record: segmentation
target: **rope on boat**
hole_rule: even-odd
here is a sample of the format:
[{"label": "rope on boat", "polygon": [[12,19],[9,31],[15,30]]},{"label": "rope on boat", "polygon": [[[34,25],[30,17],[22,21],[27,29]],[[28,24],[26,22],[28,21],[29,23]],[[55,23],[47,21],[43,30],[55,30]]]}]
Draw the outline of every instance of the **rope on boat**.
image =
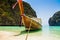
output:
[{"label": "rope on boat", "polygon": [[28,38],[28,37],[31,27],[32,20],[31,20],[28,30],[25,40],[29,39]]}]

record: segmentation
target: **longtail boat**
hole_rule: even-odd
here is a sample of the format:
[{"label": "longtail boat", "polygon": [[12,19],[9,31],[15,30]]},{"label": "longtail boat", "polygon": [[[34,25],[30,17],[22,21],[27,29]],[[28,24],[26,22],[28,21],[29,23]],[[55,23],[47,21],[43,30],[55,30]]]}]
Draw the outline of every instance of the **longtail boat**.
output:
[{"label": "longtail boat", "polygon": [[[21,12],[20,15],[22,19],[20,19],[21,21],[24,25],[27,31],[28,30],[30,26],[30,30],[41,29],[42,26],[41,23],[37,22],[39,20],[37,19],[35,20],[29,17],[24,14],[24,10],[22,0],[17,0],[16,4],[12,7],[14,8],[17,3],[19,4],[20,12]],[[36,20],[37,20],[37,21],[36,22]]]},{"label": "longtail boat", "polygon": [[[24,24],[26,28],[27,31],[31,25],[30,31],[31,30],[41,29],[42,26],[39,22],[41,22],[40,20],[38,23],[37,17],[35,20],[32,18],[27,17],[29,16],[24,16],[23,18]],[[36,22],[36,20],[37,20],[37,21]]]}]

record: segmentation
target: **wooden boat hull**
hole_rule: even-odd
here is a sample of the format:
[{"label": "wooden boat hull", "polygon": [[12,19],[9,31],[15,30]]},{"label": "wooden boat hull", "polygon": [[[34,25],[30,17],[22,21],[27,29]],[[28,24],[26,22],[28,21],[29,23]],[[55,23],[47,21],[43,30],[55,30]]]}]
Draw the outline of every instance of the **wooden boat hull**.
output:
[{"label": "wooden boat hull", "polygon": [[[41,29],[42,25],[34,20],[30,18],[27,16],[23,16],[23,19],[24,23],[23,23],[25,26],[26,30],[28,30],[30,26],[31,26],[30,30],[32,30]],[[30,24],[31,24],[31,25],[30,25]]]}]

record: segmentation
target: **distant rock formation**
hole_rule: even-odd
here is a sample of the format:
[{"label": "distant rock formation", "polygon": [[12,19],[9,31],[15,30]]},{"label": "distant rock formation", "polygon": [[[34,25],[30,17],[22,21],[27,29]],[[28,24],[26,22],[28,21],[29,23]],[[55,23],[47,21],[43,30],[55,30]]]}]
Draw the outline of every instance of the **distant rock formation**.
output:
[{"label": "distant rock formation", "polygon": [[[16,4],[16,0],[0,0],[0,25],[21,25],[19,24],[20,20],[20,13],[19,9],[18,4],[16,5],[15,9],[12,9],[12,7],[14,4],[15,2]],[[23,1],[24,11],[24,13],[28,16],[32,18],[32,17],[36,17],[37,18],[36,12],[34,11],[28,3]]]},{"label": "distant rock formation", "polygon": [[52,26],[60,26],[60,11],[56,12],[49,20],[49,25]]}]

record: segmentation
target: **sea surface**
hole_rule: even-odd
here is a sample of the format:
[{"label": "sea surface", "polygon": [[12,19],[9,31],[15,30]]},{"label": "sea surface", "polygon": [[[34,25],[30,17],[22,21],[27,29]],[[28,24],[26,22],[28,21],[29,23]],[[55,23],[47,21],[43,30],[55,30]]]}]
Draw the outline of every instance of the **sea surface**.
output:
[{"label": "sea surface", "polygon": [[[35,36],[43,38],[41,39],[44,40],[60,40],[60,26],[42,26],[42,30],[38,30],[34,31],[31,32],[30,30],[29,35],[31,36]],[[16,33],[21,32],[21,35],[24,35],[28,33],[28,31],[27,33],[24,26],[21,27],[17,26],[0,26],[0,31],[9,31],[18,32]]]}]

